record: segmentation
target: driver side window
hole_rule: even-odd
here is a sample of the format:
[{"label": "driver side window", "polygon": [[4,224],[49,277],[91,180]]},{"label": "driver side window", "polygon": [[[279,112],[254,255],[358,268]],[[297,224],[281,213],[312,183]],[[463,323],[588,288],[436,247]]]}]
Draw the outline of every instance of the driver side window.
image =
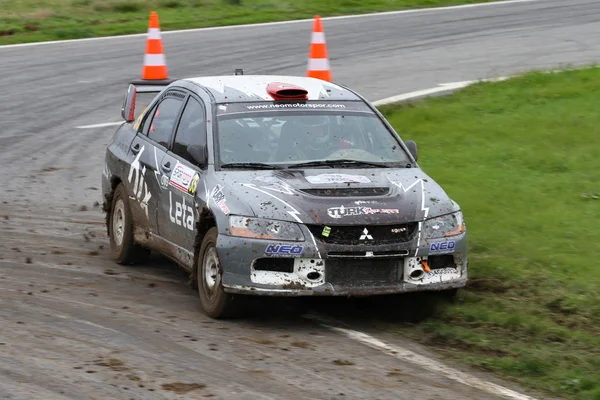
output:
[{"label": "driver side window", "polygon": [[182,114],[180,122],[178,126],[173,147],[172,152],[193,164],[197,163],[190,154],[188,150],[194,147],[206,147],[207,143],[207,138],[205,112],[204,107],[194,97],[190,97]]},{"label": "driver side window", "polygon": [[146,124],[149,123],[148,134],[149,138],[162,146],[168,148],[170,138],[174,128],[179,111],[182,105],[182,100],[175,97],[171,97],[169,96],[160,102],[158,106],[155,110],[152,116],[148,118]]}]

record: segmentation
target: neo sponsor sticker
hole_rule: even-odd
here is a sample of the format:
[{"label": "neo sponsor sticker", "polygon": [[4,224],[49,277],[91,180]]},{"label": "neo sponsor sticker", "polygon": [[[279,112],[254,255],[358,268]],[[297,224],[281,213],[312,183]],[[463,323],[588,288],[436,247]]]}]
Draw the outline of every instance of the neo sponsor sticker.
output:
[{"label": "neo sponsor sticker", "polygon": [[271,256],[300,256],[304,250],[304,246],[298,245],[277,245],[269,244],[265,250],[265,254]]},{"label": "neo sponsor sticker", "polygon": [[447,241],[443,242],[435,242],[430,244],[429,252],[432,253],[449,253],[454,251],[455,247],[455,242],[453,241]]}]

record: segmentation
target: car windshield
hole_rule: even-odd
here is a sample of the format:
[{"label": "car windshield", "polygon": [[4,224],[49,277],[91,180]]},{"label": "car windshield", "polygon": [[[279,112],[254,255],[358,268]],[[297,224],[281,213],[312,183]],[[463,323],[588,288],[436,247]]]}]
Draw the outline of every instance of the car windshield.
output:
[{"label": "car windshield", "polygon": [[364,111],[278,110],[280,111],[240,112],[219,115],[217,135],[218,152],[222,168],[252,168],[253,164],[258,168],[264,169],[273,166],[273,168],[297,167],[342,166],[378,167],[405,166],[411,162],[395,137],[372,111]]}]

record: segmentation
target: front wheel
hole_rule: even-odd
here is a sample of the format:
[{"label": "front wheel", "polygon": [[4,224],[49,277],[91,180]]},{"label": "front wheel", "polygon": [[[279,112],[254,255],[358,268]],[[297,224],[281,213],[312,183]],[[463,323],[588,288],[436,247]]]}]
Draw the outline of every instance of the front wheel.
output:
[{"label": "front wheel", "polygon": [[242,304],[240,296],[235,296],[225,292],[222,283],[222,267],[220,263],[216,247],[218,229],[214,227],[208,231],[204,237],[197,260],[197,276],[198,288],[201,305],[204,311],[209,317],[217,319],[229,318],[237,316],[242,312]]}]

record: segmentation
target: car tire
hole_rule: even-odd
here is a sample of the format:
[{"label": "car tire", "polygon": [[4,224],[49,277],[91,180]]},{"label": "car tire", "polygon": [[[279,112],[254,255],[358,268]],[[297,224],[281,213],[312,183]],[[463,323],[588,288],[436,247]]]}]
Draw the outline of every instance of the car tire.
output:
[{"label": "car tire", "polygon": [[237,317],[241,315],[243,308],[243,300],[240,296],[236,296],[225,292],[222,283],[222,267],[220,263],[216,246],[218,232],[216,227],[213,227],[208,230],[203,239],[197,259],[197,283],[201,306],[206,315],[215,319],[223,319]]},{"label": "car tire", "polygon": [[138,264],[146,261],[150,254],[150,250],[137,245],[134,240],[133,233],[133,220],[126,191],[123,184],[119,183],[114,192],[108,220],[108,226],[111,254],[114,260],[120,264]]}]

